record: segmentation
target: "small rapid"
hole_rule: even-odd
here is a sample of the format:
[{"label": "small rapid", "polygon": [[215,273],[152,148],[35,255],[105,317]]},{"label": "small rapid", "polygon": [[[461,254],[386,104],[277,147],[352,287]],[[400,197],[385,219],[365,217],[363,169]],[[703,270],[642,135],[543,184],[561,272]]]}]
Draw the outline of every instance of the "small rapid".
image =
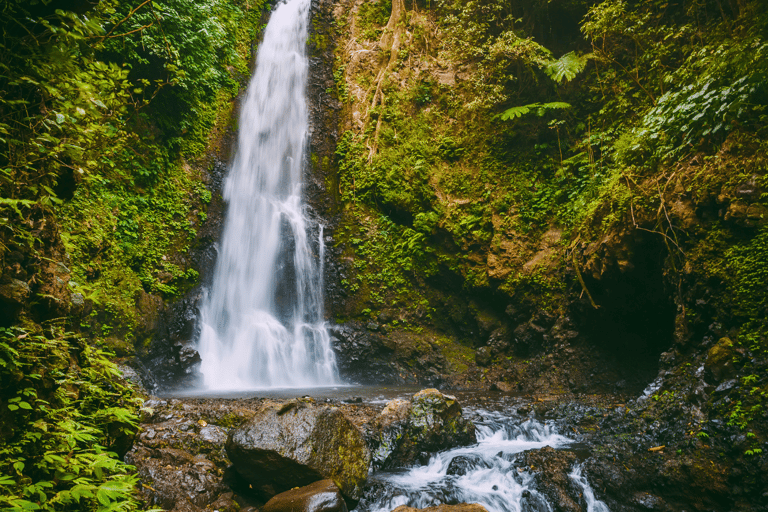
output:
[{"label": "small rapid", "polygon": [[303,200],[302,174],[305,169],[309,114],[305,95],[308,72],[307,43],[310,0],[288,0],[279,4],[272,13],[256,59],[256,68],[241,111],[237,152],[223,190],[228,207],[212,285],[201,307],[198,348],[202,361],[203,389],[207,391],[228,391],[282,387],[312,387],[338,384],[338,374],[323,311],[323,228]]},{"label": "small rapid", "polygon": [[[500,412],[476,410],[477,445],[452,449],[433,455],[425,465],[418,465],[403,471],[376,471],[369,482],[369,491],[356,508],[356,512],[388,512],[401,505],[422,508],[443,504],[480,503],[490,512],[551,512],[552,508],[545,496],[536,489],[534,475],[521,467],[521,452],[550,446],[556,449],[573,445],[574,441],[555,432],[553,426],[530,419],[511,418]],[[607,506],[596,498],[580,466],[576,464],[569,475],[575,486],[581,490],[587,512],[609,512]]]}]

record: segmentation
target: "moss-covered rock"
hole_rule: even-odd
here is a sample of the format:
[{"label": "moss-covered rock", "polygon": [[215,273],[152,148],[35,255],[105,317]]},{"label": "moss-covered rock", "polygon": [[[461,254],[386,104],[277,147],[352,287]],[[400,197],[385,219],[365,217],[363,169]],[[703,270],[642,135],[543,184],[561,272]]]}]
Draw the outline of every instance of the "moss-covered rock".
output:
[{"label": "moss-covered rock", "polygon": [[370,453],[362,434],[338,409],[326,406],[317,406],[310,402],[294,400],[282,404],[270,403],[261,408],[247,423],[230,432],[226,445],[227,453],[238,472],[265,498],[298,486],[303,486],[325,478],[333,480],[346,498],[355,501],[361,498],[371,459]]},{"label": "moss-covered rock", "polygon": [[734,348],[732,341],[729,338],[725,337],[719,340],[713,347],[709,349],[705,363],[705,372],[717,382],[733,377],[735,374],[735,369],[733,364]]},{"label": "moss-covered rock", "polygon": [[399,399],[390,401],[375,422],[376,433],[373,437],[374,451],[374,465],[378,467],[404,467],[427,457],[430,453],[452,447],[471,444],[476,441],[474,424],[462,415],[462,408],[456,399],[435,389],[425,389],[416,394],[410,402]]}]

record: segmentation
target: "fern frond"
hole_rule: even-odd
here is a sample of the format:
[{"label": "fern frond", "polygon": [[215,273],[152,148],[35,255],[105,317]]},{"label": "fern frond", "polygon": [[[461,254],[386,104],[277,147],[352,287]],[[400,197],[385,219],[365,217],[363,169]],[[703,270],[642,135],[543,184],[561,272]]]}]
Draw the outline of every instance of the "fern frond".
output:
[{"label": "fern frond", "polygon": [[507,110],[500,115],[501,120],[506,120],[518,118],[530,112],[532,107],[533,107],[537,104],[532,104],[530,105],[513,107]]},{"label": "fern frond", "polygon": [[585,68],[591,54],[581,56],[577,55],[573,52],[569,52],[558,59],[549,63],[544,70],[548,76],[558,83],[567,82],[571,81],[579,73]]},{"label": "fern frond", "polygon": [[519,118],[533,111],[540,117],[544,115],[547,110],[556,109],[566,109],[571,107],[570,103],[562,102],[551,102],[549,103],[535,103],[522,106],[513,107],[498,115],[501,120],[507,120]]}]

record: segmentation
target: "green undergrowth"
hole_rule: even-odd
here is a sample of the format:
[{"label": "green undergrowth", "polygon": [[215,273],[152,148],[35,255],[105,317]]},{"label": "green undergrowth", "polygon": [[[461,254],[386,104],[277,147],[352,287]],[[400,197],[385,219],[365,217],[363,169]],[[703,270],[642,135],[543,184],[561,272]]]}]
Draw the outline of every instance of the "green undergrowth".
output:
[{"label": "green undergrowth", "polygon": [[123,380],[117,368],[109,359],[110,355],[92,347],[83,338],[57,328],[50,328],[44,333],[31,332],[20,328],[0,329],[0,384],[2,429],[0,433],[0,507],[4,510],[99,510],[139,510],[134,490],[137,478],[132,467],[123,463],[115,452],[125,452],[138,428],[137,410],[143,402]]},{"label": "green undergrowth", "polygon": [[154,186],[136,189],[123,180],[102,180],[87,187],[81,187],[61,211],[62,241],[73,262],[71,288],[73,292],[82,294],[86,300],[91,300],[99,311],[105,307],[117,315],[113,317],[116,324],[125,322],[130,329],[134,303],[140,290],[157,294],[167,298],[172,298],[196,282],[197,271],[191,268],[184,256],[195,240],[197,226],[205,219],[205,207],[211,196],[194,171],[180,163],[173,163]]}]

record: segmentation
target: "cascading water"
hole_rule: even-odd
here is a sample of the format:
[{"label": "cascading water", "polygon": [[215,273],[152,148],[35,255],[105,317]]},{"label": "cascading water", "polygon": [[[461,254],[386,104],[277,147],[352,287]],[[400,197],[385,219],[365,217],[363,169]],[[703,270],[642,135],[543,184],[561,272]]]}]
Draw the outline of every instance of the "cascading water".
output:
[{"label": "cascading water", "polygon": [[[476,411],[480,417],[476,421],[478,445],[452,449],[435,454],[426,465],[416,466],[404,472],[377,472],[369,482],[370,490],[353,512],[388,512],[401,505],[419,508],[458,503],[480,503],[490,512],[552,512],[552,507],[544,495],[536,490],[532,473],[518,469],[520,462],[518,455],[524,451],[550,446],[554,448],[563,448],[573,444],[573,440],[553,432],[551,427],[532,419],[521,421],[498,412]],[[587,512],[610,512],[607,506],[596,498],[580,467],[575,466],[569,476],[581,492]]]},{"label": "cascading water", "polygon": [[310,0],[288,0],[276,7],[267,26],[256,60],[256,68],[241,112],[237,152],[224,188],[228,209],[212,285],[201,309],[198,349],[202,359],[200,370],[207,390],[237,390],[270,387],[307,387],[336,384],[338,377],[329,335],[323,319],[323,226],[310,220],[308,207],[302,201],[302,177],[308,128],[308,110],[305,96],[308,68],[306,49]]}]

